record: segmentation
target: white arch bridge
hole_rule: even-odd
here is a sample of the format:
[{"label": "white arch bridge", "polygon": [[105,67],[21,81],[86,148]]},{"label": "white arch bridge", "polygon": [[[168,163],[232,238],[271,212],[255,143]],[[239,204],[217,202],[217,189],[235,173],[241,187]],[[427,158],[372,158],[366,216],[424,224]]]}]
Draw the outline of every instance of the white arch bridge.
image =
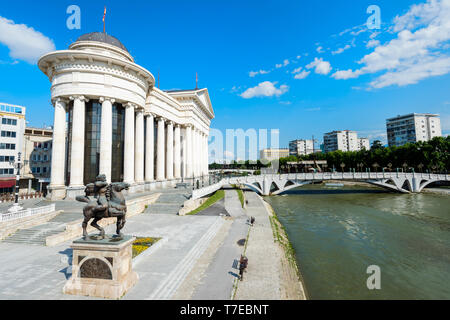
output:
[{"label": "white arch bridge", "polygon": [[439,181],[450,181],[450,175],[446,174],[412,173],[383,172],[379,173],[369,173],[347,172],[343,173],[333,172],[326,172],[322,173],[307,173],[285,174],[267,174],[255,176],[239,177],[225,177],[219,182],[200,189],[194,190],[192,198],[197,199],[210,194],[218,190],[227,185],[244,185],[262,195],[276,195],[289,190],[295,188],[315,182],[333,180],[364,182],[391,190],[403,193],[418,193],[431,183]]}]

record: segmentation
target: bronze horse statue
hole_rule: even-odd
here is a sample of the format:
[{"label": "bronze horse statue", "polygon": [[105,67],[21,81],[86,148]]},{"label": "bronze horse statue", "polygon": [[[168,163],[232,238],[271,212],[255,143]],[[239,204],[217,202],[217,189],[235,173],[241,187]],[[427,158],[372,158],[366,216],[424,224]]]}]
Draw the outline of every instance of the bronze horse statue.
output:
[{"label": "bronze horse statue", "polygon": [[[106,181],[106,175],[99,175],[95,182],[87,185],[85,191],[85,196],[77,196],[76,201],[87,203],[87,205],[83,208],[84,220],[82,224],[83,230],[83,236],[85,240],[88,237],[87,226],[90,220],[94,219],[90,225],[100,231],[100,235],[96,238],[105,239],[105,232],[103,228],[98,225],[98,222],[104,218],[115,217],[117,218],[117,228],[116,232],[119,237],[122,237],[121,231],[126,223],[126,215],[127,209],[124,196],[121,192],[128,189],[130,185],[122,182],[109,184]],[[95,197],[92,199],[89,197],[91,196]]]}]

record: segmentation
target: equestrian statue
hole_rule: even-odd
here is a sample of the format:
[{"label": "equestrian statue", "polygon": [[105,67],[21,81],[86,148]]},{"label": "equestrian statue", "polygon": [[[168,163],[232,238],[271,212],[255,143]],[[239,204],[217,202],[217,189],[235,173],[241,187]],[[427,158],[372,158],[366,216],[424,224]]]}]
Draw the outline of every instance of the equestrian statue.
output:
[{"label": "equestrian statue", "polygon": [[118,237],[122,239],[122,235],[121,231],[125,225],[127,208],[125,203],[125,199],[122,193],[123,190],[129,190],[130,185],[122,182],[109,184],[104,174],[97,177],[95,182],[87,185],[85,189],[85,195],[76,197],[76,201],[87,203],[87,205],[83,208],[84,220],[82,224],[83,230],[83,236],[85,240],[88,238],[87,227],[90,220],[94,219],[91,224],[92,226],[100,231],[99,236],[95,237],[96,240],[103,239],[105,238],[105,230],[97,223],[104,218],[117,217],[117,228],[116,232]]}]

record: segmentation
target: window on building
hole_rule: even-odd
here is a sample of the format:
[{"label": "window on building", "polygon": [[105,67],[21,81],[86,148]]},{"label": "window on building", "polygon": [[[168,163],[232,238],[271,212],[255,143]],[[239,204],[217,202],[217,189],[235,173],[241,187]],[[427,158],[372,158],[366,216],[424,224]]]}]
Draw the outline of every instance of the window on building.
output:
[{"label": "window on building", "polygon": [[4,143],[0,143],[0,149],[15,150],[16,146],[15,144]]},{"label": "window on building", "polygon": [[2,118],[2,124],[7,125],[15,125],[13,126],[17,125],[17,121],[16,119],[6,118]]},{"label": "window on building", "polygon": [[4,137],[8,137],[15,138],[16,136],[16,132],[12,131],[1,131],[1,136]]}]

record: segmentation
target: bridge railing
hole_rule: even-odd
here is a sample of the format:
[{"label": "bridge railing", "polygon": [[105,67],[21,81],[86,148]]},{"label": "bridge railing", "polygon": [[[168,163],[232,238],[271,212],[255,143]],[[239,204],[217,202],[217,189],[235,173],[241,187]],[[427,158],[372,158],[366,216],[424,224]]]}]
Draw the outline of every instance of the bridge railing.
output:
[{"label": "bridge railing", "polygon": [[223,186],[229,184],[252,184],[257,182],[262,186],[265,180],[272,181],[288,180],[307,181],[334,180],[381,180],[393,178],[408,179],[414,178],[418,179],[442,181],[450,181],[450,175],[446,174],[414,173],[394,172],[322,172],[318,173],[302,173],[280,174],[265,174],[257,176],[227,177],[212,185],[193,191],[193,198],[196,199],[212,193],[219,189]]}]

